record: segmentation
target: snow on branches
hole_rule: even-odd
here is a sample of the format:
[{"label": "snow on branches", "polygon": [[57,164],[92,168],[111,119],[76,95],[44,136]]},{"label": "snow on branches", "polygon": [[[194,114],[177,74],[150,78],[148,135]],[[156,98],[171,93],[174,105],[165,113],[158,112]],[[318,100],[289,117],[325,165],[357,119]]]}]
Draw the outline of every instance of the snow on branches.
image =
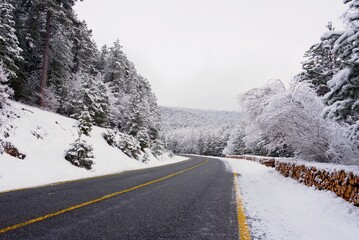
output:
[{"label": "snow on branches", "polygon": [[321,113],[325,107],[322,101],[308,85],[303,83],[292,83],[289,88],[285,88],[283,84],[278,80],[271,82],[263,88],[253,89],[245,93],[240,96],[240,101],[244,114],[247,118],[247,122],[245,131],[246,135],[244,138],[247,148],[252,148],[260,143],[269,152],[274,152],[286,148],[292,148],[296,156],[307,160],[325,162],[334,162],[347,164],[351,164],[355,163],[359,156],[355,144],[349,141],[345,134],[345,129],[335,122],[331,120],[327,120],[321,117]]}]

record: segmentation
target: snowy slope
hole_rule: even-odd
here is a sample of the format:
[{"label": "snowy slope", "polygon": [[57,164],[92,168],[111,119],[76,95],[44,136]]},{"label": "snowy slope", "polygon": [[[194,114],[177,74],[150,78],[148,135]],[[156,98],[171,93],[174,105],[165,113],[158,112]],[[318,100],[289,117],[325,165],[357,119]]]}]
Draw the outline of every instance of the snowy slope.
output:
[{"label": "snowy slope", "polygon": [[222,159],[227,163],[230,170],[238,173],[241,193],[243,197],[245,210],[253,239],[258,239],[277,240],[281,239],[290,240],[307,240],[311,239],[322,240],[342,240],[346,239],[350,240],[359,239],[359,208],[355,207],[349,203],[340,198],[336,197],[333,193],[320,191],[307,187],[291,179],[284,177],[271,168],[266,167],[258,163],[249,161],[233,159]]},{"label": "snowy slope", "polygon": [[[44,111],[18,103],[12,102],[12,106],[18,116],[11,120],[7,126],[11,130],[7,132],[11,135],[5,139],[0,133],[0,139],[10,142],[22,153],[27,156],[23,161],[6,154],[0,154],[0,191],[46,184],[62,181],[101,175],[135,169],[157,166],[184,160],[186,158],[178,157],[171,158],[165,157],[160,160],[151,155],[150,160],[147,164],[141,162],[130,158],[118,149],[108,145],[101,135],[106,129],[94,127],[91,133],[91,137],[86,137],[86,141],[93,146],[95,156],[93,169],[89,171],[82,168],[77,168],[64,159],[65,152],[78,136],[77,132],[76,121],[50,112]],[[0,130],[4,130],[6,124],[2,123],[0,126]]]}]

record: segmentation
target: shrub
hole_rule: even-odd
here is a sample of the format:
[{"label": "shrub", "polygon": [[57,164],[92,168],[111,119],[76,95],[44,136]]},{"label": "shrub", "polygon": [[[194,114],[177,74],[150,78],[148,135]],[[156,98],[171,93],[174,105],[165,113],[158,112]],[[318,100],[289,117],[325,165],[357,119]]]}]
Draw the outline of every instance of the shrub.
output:
[{"label": "shrub", "polygon": [[128,156],[130,157],[138,160],[141,153],[141,147],[139,141],[134,137],[130,135],[126,134],[116,131],[109,131],[105,133],[103,133],[103,136],[107,143],[111,146],[116,147],[122,151]]},{"label": "shrub", "polygon": [[166,151],[164,144],[161,140],[158,139],[156,140],[152,143],[151,149],[151,153],[152,152],[154,156],[158,157],[164,154]]},{"label": "shrub", "polygon": [[79,137],[72,145],[71,143],[71,148],[67,150],[65,155],[65,159],[74,165],[78,167],[81,167],[86,169],[89,170],[91,169],[94,162],[91,160],[94,158],[92,146],[87,144],[85,140],[80,139]]}]

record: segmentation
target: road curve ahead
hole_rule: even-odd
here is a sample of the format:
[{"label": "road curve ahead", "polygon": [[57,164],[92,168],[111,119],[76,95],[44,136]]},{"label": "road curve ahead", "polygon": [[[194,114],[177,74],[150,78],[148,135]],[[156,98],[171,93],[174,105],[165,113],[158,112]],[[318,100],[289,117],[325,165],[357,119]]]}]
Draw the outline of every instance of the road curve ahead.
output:
[{"label": "road curve ahead", "polygon": [[201,157],[190,157],[190,160],[165,166],[90,179],[43,187],[5,193],[0,194],[0,239],[67,239],[142,239],[196,239],[235,240],[239,239],[235,195],[233,191],[233,175],[226,171],[223,161]]}]

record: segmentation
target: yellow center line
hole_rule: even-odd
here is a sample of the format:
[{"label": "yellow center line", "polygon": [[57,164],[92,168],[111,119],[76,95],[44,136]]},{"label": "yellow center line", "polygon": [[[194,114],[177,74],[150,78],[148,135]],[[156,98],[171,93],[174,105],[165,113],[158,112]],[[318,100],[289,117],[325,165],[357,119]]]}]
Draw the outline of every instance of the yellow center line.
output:
[{"label": "yellow center line", "polygon": [[240,240],[251,240],[251,237],[250,232],[248,227],[245,213],[244,209],[244,205],[242,199],[242,197],[240,191],[238,182],[237,173],[234,173],[234,183],[236,200],[237,210],[237,211],[238,231]]},{"label": "yellow center line", "polygon": [[151,181],[146,183],[142,184],[123,190],[106,195],[96,199],[66,208],[46,215],[32,219],[29,220],[24,222],[0,229],[0,234],[2,234],[25,226],[45,220],[49,218],[53,217],[84,207],[107,199],[112,198],[121,194],[122,194],[133,191],[140,188],[165,180],[186,172],[192,170],[205,164],[209,161],[207,160],[206,160],[201,163],[189,168],[171,174]]}]

